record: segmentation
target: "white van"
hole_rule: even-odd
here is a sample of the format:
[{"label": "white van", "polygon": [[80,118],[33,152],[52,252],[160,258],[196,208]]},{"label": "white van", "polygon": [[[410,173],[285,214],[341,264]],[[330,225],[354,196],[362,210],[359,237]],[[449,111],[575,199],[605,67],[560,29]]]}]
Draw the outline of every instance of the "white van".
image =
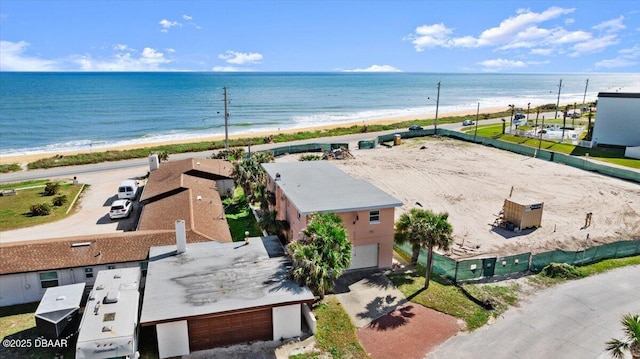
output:
[{"label": "white van", "polygon": [[118,188],[118,198],[121,199],[129,199],[133,200],[136,198],[138,190],[138,182],[134,180],[126,180],[128,181],[123,181]]}]

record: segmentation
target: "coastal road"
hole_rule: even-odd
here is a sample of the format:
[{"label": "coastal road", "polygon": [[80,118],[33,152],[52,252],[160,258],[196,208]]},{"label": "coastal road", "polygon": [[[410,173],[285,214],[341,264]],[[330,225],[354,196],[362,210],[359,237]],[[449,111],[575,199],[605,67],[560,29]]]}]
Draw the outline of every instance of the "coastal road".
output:
[{"label": "coastal road", "polygon": [[[136,169],[141,170],[148,169],[148,158],[135,159],[75,166],[69,166],[16,172],[0,175],[0,183],[9,183],[40,179],[66,179],[77,177],[80,181],[88,175],[105,171],[109,171],[125,169]],[[318,138],[284,143],[266,144],[252,146],[250,151],[261,151],[287,145],[293,145],[313,143],[327,143],[338,142],[356,143],[362,140],[368,140],[380,135],[395,133],[405,128],[378,132],[363,133],[339,136]],[[189,158],[206,158],[212,155],[213,151],[200,152],[177,154],[170,155],[170,160],[179,160]],[[460,123],[453,123],[451,124],[442,124],[437,127],[451,130],[458,130],[462,127]],[[499,123],[503,120],[497,117],[496,119],[483,120],[479,121],[480,125]]]},{"label": "coastal road", "polygon": [[550,358],[563,358],[602,359],[611,357],[605,352],[605,343],[612,338],[623,338],[622,328],[620,322],[621,316],[628,313],[640,313],[640,266],[629,266],[579,280],[569,282],[549,288],[527,298],[517,307],[512,307],[492,324],[479,329],[469,334],[460,334],[448,340],[427,356],[428,359],[489,359],[512,358],[527,359]]}]

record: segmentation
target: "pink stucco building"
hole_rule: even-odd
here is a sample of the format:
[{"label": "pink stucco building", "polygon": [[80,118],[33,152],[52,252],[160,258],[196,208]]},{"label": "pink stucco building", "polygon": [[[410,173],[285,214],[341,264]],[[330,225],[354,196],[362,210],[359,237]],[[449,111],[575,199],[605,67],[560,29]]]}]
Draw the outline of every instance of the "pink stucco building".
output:
[{"label": "pink stucco building", "polygon": [[390,267],[392,263],[394,228],[394,208],[402,206],[402,202],[364,180],[355,179],[327,161],[308,161],[306,162],[274,163],[262,164],[268,175],[268,190],[275,193],[275,208],[279,220],[286,220],[290,226],[289,239],[294,240],[300,239],[302,230],[306,227],[309,216],[315,213],[335,213],[341,217],[350,239],[353,244],[351,269],[374,267]]}]

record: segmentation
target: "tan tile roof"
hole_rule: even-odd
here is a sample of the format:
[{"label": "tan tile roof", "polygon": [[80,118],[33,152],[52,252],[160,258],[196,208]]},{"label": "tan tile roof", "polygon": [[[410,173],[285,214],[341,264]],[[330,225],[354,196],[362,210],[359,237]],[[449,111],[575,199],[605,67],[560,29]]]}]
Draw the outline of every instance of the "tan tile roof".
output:
[{"label": "tan tile roof", "polygon": [[140,202],[175,191],[184,186],[183,179],[183,175],[187,174],[195,177],[204,178],[212,180],[224,179],[228,179],[232,178],[233,166],[230,162],[224,160],[212,159],[196,159],[192,158],[183,160],[165,162],[161,163],[158,169],[151,172],[148,179],[141,197]]},{"label": "tan tile roof", "polygon": [[[93,235],[59,239],[4,243],[0,244],[0,275],[27,272],[59,269],[146,260],[148,256],[149,248],[153,246],[163,246],[175,244],[175,230],[165,231],[127,232],[121,234]],[[210,240],[194,231],[187,231],[187,243],[206,242]],[[87,243],[89,244],[72,247],[74,243]]]},{"label": "tan tile roof", "polygon": [[146,204],[143,208],[137,231],[156,230],[169,230],[175,227],[175,221],[180,219],[185,220],[186,227],[210,239],[222,242],[233,242],[224,213],[224,208],[217,190],[211,189],[209,185],[201,185],[191,184],[191,187],[171,196]]}]

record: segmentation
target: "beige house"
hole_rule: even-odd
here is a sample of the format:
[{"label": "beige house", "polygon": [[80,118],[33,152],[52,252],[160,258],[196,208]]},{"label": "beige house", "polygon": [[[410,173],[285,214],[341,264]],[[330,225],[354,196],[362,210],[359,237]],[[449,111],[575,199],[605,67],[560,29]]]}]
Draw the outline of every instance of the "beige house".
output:
[{"label": "beige house", "polygon": [[275,194],[275,208],[278,220],[285,220],[290,224],[289,240],[299,240],[310,216],[315,213],[334,213],[341,217],[353,245],[351,269],[374,267],[388,267],[392,266],[394,230],[394,208],[402,206],[402,202],[393,197],[364,180],[357,180],[326,161],[309,161],[308,162],[268,163],[262,165],[268,175],[267,189]]}]

